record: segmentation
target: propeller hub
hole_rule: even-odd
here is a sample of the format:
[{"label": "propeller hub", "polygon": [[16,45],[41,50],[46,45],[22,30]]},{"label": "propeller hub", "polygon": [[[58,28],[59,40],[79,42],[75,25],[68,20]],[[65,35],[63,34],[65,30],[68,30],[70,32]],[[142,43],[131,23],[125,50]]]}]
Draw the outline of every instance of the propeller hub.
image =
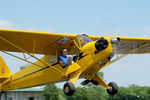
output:
[{"label": "propeller hub", "polygon": [[99,39],[95,44],[95,48],[99,51],[100,51],[107,48],[108,46],[108,41],[102,37],[102,38]]}]

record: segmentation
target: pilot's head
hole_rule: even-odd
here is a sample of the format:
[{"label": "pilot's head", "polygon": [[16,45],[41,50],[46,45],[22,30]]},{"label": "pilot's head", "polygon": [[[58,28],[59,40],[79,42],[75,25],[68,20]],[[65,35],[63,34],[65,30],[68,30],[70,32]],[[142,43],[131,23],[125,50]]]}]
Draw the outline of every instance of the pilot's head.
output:
[{"label": "pilot's head", "polygon": [[67,49],[65,48],[64,47],[61,51],[61,55],[63,56],[67,56]]}]

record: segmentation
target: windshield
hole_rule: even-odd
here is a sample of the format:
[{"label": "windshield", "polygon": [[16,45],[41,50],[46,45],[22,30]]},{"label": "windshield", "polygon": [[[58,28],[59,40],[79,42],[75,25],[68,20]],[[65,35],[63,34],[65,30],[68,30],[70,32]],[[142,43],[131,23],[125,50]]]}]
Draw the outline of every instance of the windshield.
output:
[{"label": "windshield", "polygon": [[82,47],[89,42],[93,42],[93,40],[88,37],[88,36],[84,34],[82,35],[77,35],[77,37],[80,43],[81,47]]}]

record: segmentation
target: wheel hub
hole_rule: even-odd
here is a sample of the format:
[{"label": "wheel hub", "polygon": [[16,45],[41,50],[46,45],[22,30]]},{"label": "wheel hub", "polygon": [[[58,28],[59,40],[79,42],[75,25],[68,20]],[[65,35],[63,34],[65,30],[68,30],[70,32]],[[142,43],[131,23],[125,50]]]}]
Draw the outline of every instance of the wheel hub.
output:
[{"label": "wheel hub", "polygon": [[67,85],[65,88],[65,92],[68,93],[69,91],[69,87]]}]

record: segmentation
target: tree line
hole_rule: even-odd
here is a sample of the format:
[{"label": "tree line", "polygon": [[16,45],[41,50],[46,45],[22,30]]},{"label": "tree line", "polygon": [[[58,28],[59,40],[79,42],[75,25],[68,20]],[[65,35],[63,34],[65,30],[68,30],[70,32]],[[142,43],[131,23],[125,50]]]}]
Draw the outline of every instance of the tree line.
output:
[{"label": "tree line", "polygon": [[[108,95],[106,89],[103,88],[103,87],[92,85],[94,84],[88,84],[87,86],[83,87],[76,88],[76,89],[75,93],[71,96],[66,96],[63,92],[63,90],[57,87],[53,84],[48,84],[50,85],[46,85],[44,89],[43,95],[45,98],[45,100],[150,100],[150,87],[146,86],[143,86],[131,85],[127,87],[119,87],[118,93],[116,95],[112,96]],[[99,73],[102,77],[103,77],[103,73]]]}]

